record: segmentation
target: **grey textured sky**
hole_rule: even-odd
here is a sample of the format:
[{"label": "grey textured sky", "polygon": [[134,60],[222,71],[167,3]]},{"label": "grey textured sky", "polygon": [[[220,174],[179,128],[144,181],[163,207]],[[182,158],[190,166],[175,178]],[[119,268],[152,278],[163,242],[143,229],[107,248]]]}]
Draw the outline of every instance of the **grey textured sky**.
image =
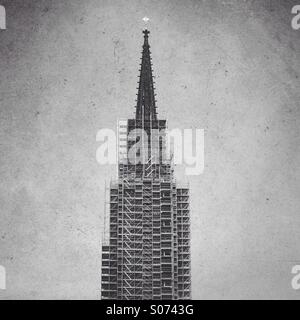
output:
[{"label": "grey textured sky", "polygon": [[291,266],[300,263],[300,201],[299,194],[300,84],[300,32],[291,28],[291,9],[296,1],[234,1],[132,1],[70,0],[2,1],[7,10],[7,31],[0,30],[0,153],[1,180],[0,185],[0,263],[7,269],[7,291],[0,290],[0,299],[27,298],[99,299],[100,273],[100,245],[104,203],[104,182],[115,175],[115,166],[100,166],[96,161],[96,132],[102,128],[115,128],[117,119],[133,117],[142,41],[143,17],[149,16],[150,41],[156,82],[159,117],[168,119],[169,128],[205,128],[205,169],[203,175],[190,177],[192,219],[192,293],[194,299],[240,298],[300,299],[300,292],[291,288]]}]

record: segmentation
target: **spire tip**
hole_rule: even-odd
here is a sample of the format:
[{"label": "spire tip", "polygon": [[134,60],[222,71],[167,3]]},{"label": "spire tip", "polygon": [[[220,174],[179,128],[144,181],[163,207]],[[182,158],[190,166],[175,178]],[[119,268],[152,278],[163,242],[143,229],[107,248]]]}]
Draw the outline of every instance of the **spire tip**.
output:
[{"label": "spire tip", "polygon": [[148,37],[149,33],[150,35],[150,30],[149,32],[147,29],[143,30],[144,36],[144,37]]}]

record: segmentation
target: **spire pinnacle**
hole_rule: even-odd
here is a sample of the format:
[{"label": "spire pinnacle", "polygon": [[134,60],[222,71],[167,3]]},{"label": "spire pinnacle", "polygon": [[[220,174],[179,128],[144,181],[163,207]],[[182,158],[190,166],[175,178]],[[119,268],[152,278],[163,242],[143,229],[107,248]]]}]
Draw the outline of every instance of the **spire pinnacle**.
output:
[{"label": "spire pinnacle", "polygon": [[148,39],[148,35],[151,33],[146,29],[144,30],[143,31],[145,39],[147,37]]},{"label": "spire pinnacle", "polygon": [[137,97],[136,114],[136,120],[143,120],[147,121],[152,120],[156,120],[157,118],[155,102],[154,86],[153,85],[152,67],[150,53],[150,47],[148,42],[149,34],[150,33],[147,29],[143,30],[144,37],[144,41],[142,55],[142,59],[140,71],[138,91]]}]

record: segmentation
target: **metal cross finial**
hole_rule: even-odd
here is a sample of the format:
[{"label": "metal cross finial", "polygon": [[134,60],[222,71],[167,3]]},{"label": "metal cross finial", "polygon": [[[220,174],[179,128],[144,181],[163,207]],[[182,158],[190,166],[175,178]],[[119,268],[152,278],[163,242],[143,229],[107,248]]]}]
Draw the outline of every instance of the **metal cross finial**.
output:
[{"label": "metal cross finial", "polygon": [[146,38],[147,36],[148,38],[148,34],[151,33],[146,29],[144,30],[143,31],[143,32]]}]

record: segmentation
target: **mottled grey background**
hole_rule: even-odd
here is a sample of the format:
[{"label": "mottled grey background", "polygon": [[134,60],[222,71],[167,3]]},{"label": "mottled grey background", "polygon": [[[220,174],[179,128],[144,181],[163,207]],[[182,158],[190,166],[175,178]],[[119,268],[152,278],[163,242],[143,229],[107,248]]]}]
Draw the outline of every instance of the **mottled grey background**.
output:
[{"label": "mottled grey background", "polygon": [[300,292],[291,288],[291,266],[300,263],[300,202],[299,193],[300,85],[300,32],[291,29],[291,8],[298,1],[195,1],[112,1],[88,0],[20,1],[1,1],[7,12],[7,30],[0,32],[0,122],[1,165],[0,262],[7,269],[7,291],[0,291],[0,299],[99,298],[101,229],[103,221],[104,181],[115,175],[115,166],[100,166],[96,161],[96,132],[102,128],[114,128],[118,117],[127,118],[133,115],[142,40],[143,17],[148,16],[151,20],[148,24],[156,81],[159,116],[168,119],[170,128],[205,128],[205,170],[202,175],[190,177],[192,216],[192,291],[194,299],[221,298],[241,298],[300,299]]}]

